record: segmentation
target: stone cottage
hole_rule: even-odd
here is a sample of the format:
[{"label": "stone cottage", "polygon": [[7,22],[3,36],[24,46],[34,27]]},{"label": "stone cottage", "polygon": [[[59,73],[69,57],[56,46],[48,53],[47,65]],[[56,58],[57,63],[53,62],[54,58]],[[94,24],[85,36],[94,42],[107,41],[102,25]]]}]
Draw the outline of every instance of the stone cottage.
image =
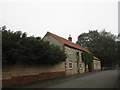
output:
[{"label": "stone cottage", "polygon": [[[82,47],[72,42],[72,38],[73,37],[69,36],[68,40],[65,39],[52,33],[48,32],[47,33],[43,38],[44,41],[48,41],[51,43],[49,44],[54,44],[60,46],[60,47],[67,55],[67,60],[66,58],[64,65],[65,63],[65,71],[66,75],[74,74],[83,73],[85,72],[85,65],[83,61],[82,60],[81,54],[84,50],[84,52],[89,52],[89,51]],[[99,70],[101,69],[100,60],[98,58],[94,57],[93,66],[93,70]],[[88,66],[86,66],[87,71],[88,73]]]},{"label": "stone cottage", "polygon": [[[67,54],[67,59],[65,61],[58,63],[60,64],[52,65],[48,65],[32,66],[16,65],[11,66],[4,68],[3,67],[2,76],[2,83],[3,87],[19,85],[31,82],[42,79],[52,78],[59,77],[67,75],[83,73],[85,72],[85,65],[83,61],[82,60],[81,53],[84,52],[89,52],[89,51],[82,47],[72,42],[72,37],[69,37],[68,40],[65,39],[61,37],[56,35],[49,32],[47,32],[47,33],[43,38],[44,41],[49,41],[51,45],[52,44],[58,45],[61,49],[62,50]],[[96,57],[94,57],[93,66],[93,70],[96,71],[101,69],[101,67],[100,60]],[[86,67],[88,73],[88,64]]]}]

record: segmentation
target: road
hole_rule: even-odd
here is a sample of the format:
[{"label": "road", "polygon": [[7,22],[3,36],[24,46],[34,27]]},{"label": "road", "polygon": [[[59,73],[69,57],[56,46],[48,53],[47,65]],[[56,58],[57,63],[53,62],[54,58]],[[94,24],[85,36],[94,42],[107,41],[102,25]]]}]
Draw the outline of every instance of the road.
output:
[{"label": "road", "polygon": [[104,71],[100,71],[102,72],[95,73],[88,75],[86,75],[82,77],[77,78],[72,80],[68,80],[68,81],[57,84],[49,87],[50,88],[116,88],[118,83],[118,70],[106,70]]},{"label": "road", "polygon": [[117,88],[118,86],[118,70],[103,70],[105,71],[100,71],[87,73],[82,75],[81,74],[79,75],[74,75],[71,77],[63,78],[53,79],[40,81],[30,84],[23,86],[17,87],[20,88]]}]

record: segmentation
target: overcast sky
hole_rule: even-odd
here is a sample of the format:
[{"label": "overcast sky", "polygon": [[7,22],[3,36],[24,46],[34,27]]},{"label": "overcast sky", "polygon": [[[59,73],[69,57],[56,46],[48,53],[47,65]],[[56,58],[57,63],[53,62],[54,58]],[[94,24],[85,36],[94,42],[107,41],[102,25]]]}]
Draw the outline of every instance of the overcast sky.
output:
[{"label": "overcast sky", "polygon": [[14,31],[18,31],[19,30],[25,32],[27,32],[28,35],[31,35],[43,37],[47,32],[48,31],[55,34],[67,39],[69,35],[70,34],[71,34],[74,44],[77,40],[78,35],[79,35],[90,30],[96,30],[101,31],[102,29],[106,29],[106,31],[110,32],[117,35],[118,33],[118,0],[2,0],[0,6],[0,11],[1,9],[0,16],[0,26],[6,25],[8,28]]}]

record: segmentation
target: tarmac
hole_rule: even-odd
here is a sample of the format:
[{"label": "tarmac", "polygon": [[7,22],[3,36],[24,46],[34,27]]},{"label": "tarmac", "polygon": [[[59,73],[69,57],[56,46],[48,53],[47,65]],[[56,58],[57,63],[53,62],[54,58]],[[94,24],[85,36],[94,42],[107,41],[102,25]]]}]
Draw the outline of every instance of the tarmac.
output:
[{"label": "tarmac", "polygon": [[41,80],[39,80],[32,82],[22,85],[14,86],[8,88],[45,88],[51,86],[55,84],[60,83],[74,79],[78,78],[91,74],[101,72],[99,71],[94,71],[96,72],[91,72],[83,73],[72,75],[68,75],[60,77],[53,78]]}]

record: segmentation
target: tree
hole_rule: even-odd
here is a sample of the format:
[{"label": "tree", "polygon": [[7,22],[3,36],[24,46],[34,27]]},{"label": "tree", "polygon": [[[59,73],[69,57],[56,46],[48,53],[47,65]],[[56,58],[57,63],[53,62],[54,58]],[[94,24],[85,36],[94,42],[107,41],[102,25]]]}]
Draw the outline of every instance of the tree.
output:
[{"label": "tree", "polygon": [[117,61],[120,67],[120,59],[119,61],[120,55],[120,34],[119,32],[117,39],[118,37],[117,46],[117,54],[118,58],[117,56]]},{"label": "tree", "polygon": [[98,42],[100,38],[99,36],[99,32],[98,34],[97,30],[95,31],[89,31],[89,33],[84,33],[78,36],[78,41],[76,43],[81,46],[87,49],[93,50],[92,49],[94,48],[92,47],[96,47],[95,46],[94,42],[96,42],[100,43]]},{"label": "tree", "polygon": [[3,29],[2,30],[2,63],[7,64],[15,64],[18,57],[17,57],[19,49],[18,47],[21,46],[19,44],[21,33],[22,32],[18,31],[14,33],[9,30],[8,31]]},{"label": "tree", "polygon": [[27,37],[27,34],[25,33],[20,32],[22,31],[18,31],[14,32],[9,30],[6,30],[6,28],[3,28],[2,30],[2,34],[3,38],[2,36],[3,41],[2,46],[3,46],[2,51],[3,51],[2,54],[2,62],[3,66],[10,65],[20,64],[25,65],[42,65],[40,64],[48,65],[52,65],[57,64],[63,61],[67,58],[65,53],[60,49],[60,47],[54,45],[50,45],[50,43],[48,42],[43,41],[40,37],[35,37],[33,36]]},{"label": "tree", "polygon": [[115,64],[116,64],[117,57],[117,53],[116,48],[117,50],[117,45],[115,39],[116,41],[116,36],[112,34],[109,32],[107,32],[104,30],[100,32],[99,33],[96,29],[95,31],[89,31],[89,33],[84,33],[78,36],[78,41],[76,43],[81,46],[82,46],[90,51],[94,53],[95,56],[101,59],[102,66],[111,66]]}]

